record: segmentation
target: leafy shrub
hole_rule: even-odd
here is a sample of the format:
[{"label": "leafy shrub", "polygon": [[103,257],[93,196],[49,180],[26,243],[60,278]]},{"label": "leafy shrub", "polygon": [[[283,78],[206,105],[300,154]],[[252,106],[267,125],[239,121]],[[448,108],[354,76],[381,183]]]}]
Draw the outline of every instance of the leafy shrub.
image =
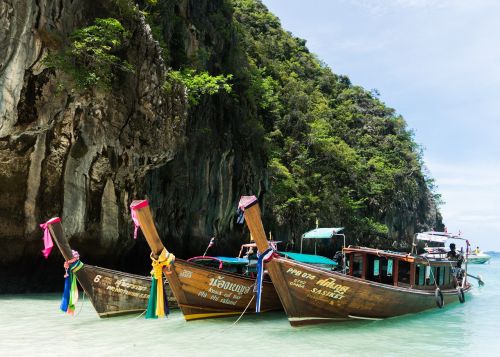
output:
[{"label": "leafy shrub", "polygon": [[180,71],[170,71],[167,75],[167,79],[163,87],[169,93],[172,89],[172,84],[181,84],[185,86],[188,96],[188,100],[191,105],[195,105],[199,103],[200,98],[204,95],[213,95],[222,92],[231,93],[232,87],[229,82],[232,78],[232,74],[212,76],[207,71],[199,72],[192,69],[187,69]]},{"label": "leafy shrub", "polygon": [[123,27],[119,21],[113,18],[97,18],[93,25],[74,31],[69,37],[69,44],[56,53],[49,54],[45,60],[45,64],[49,67],[61,70],[71,76],[79,89],[88,89],[94,87],[100,87],[105,89],[109,89],[117,71],[132,72],[133,66],[126,61],[121,59],[116,53],[121,49],[125,41],[130,37],[130,33]]}]

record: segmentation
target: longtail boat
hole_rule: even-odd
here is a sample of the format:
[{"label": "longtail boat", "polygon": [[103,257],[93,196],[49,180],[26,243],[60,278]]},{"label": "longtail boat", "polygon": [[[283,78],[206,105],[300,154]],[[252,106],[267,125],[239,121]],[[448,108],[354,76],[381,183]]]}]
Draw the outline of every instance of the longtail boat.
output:
[{"label": "longtail boat", "polygon": [[467,242],[465,252],[463,250],[463,246],[460,253],[469,264],[483,264],[487,262],[491,259],[491,256],[480,251],[478,247],[474,250],[470,250],[470,245],[468,240],[462,237],[460,233],[458,235],[446,232],[438,232],[433,231],[429,232],[417,233],[414,237],[413,246],[416,252],[417,242],[425,242],[424,252],[422,255],[429,257],[441,258],[447,256],[450,250],[445,245],[448,240],[461,240]]},{"label": "longtail boat", "polygon": [[[160,239],[154,223],[148,202],[144,200],[132,202],[131,207],[132,213],[137,221],[152,251],[151,256],[154,266],[161,265],[170,286],[186,321],[209,318],[224,317],[241,314],[248,310],[249,312],[255,309],[254,286],[257,279],[223,269],[224,263],[221,258],[216,258],[220,262],[219,269],[176,258],[166,249]],[[264,280],[261,298],[261,311],[282,310],[282,306],[272,283]]]},{"label": "longtail boat", "polygon": [[[73,273],[77,280],[88,297],[97,313],[102,318],[134,313],[139,313],[145,311],[147,306],[151,284],[151,277],[141,276],[81,263],[79,259],[78,253],[72,250],[64,234],[63,228],[60,218],[57,217],[40,226],[48,232],[49,231],[65,260],[65,266],[69,279]],[[167,284],[166,290],[168,292],[170,307],[176,307],[175,299]],[[61,309],[70,313],[73,312],[67,302],[64,309],[61,305]],[[51,248],[45,253],[47,257]],[[77,302],[73,299],[72,306]]]},{"label": "longtail boat", "polygon": [[[341,320],[358,319],[377,320],[421,311],[455,301],[465,302],[465,294],[472,288],[467,281],[467,272],[457,267],[457,261],[442,259],[431,260],[427,258],[410,254],[360,247],[343,248],[346,265],[337,271],[329,269],[323,269],[280,256],[276,252],[266,266],[292,326],[322,323]],[[240,200],[239,209],[244,211],[244,218],[261,254],[266,254],[270,250],[261,219],[261,214],[257,199],[253,196],[245,196]]]}]

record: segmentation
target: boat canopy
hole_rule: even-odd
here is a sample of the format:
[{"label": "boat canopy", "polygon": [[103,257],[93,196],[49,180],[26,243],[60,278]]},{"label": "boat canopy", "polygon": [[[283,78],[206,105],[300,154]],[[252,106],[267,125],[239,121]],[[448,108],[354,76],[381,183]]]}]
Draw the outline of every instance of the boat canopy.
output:
[{"label": "boat canopy", "polygon": [[250,262],[249,261],[247,258],[229,257],[218,256],[214,258],[221,260],[224,264],[233,265],[246,265]]},{"label": "boat canopy", "polygon": [[425,232],[421,233],[418,233],[416,237],[417,240],[444,243],[450,238],[452,237],[452,235],[448,233],[444,232]]},{"label": "boat canopy", "polygon": [[[330,239],[335,236],[339,236],[343,237],[343,247],[345,247],[345,235],[341,231],[345,228],[341,227],[336,228],[316,228],[303,234],[301,237],[300,253],[302,253],[303,243],[303,239]],[[316,240],[314,244],[315,256],[316,254]]]},{"label": "boat canopy", "polygon": [[250,262],[247,258],[229,257],[217,256],[219,257],[207,256],[198,256],[187,259],[188,262],[204,263],[217,262],[219,263],[219,269],[222,269],[223,265],[230,266],[242,266],[246,265]]},{"label": "boat canopy", "polygon": [[331,238],[335,235],[337,235],[345,228],[341,227],[338,227],[340,228],[317,228],[307,232],[302,235],[302,239],[327,239]]},{"label": "boat canopy", "polygon": [[291,252],[278,252],[281,254],[296,261],[309,264],[318,265],[324,265],[335,266],[338,264],[334,261],[326,257],[317,255],[306,254]]}]

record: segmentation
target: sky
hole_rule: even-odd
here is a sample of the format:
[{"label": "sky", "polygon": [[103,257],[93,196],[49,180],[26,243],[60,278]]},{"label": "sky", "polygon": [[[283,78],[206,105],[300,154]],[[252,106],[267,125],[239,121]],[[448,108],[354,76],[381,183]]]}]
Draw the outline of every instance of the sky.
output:
[{"label": "sky", "polygon": [[500,250],[500,20],[500,1],[492,0],[308,0],[263,0],[264,4],[280,19],[283,27],[295,36],[306,40],[309,50],[314,53],[336,73],[348,75],[354,85],[360,85],[369,90],[376,89],[380,92],[380,99],[403,116],[414,134],[415,141],[423,147],[425,163],[436,183],[445,203],[440,207],[448,232],[459,233],[484,250]]}]

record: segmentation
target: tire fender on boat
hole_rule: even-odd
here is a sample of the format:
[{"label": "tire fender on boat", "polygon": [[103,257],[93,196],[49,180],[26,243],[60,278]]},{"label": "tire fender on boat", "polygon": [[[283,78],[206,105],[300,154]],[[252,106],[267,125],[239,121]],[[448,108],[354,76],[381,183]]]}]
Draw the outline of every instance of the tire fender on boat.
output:
[{"label": "tire fender on boat", "polygon": [[460,287],[458,287],[457,290],[457,292],[460,303],[464,303],[465,301],[465,297],[463,289]]},{"label": "tire fender on boat", "polygon": [[442,308],[444,304],[444,298],[442,293],[440,289],[438,288],[436,288],[435,292],[435,296],[436,304],[438,308]]}]

